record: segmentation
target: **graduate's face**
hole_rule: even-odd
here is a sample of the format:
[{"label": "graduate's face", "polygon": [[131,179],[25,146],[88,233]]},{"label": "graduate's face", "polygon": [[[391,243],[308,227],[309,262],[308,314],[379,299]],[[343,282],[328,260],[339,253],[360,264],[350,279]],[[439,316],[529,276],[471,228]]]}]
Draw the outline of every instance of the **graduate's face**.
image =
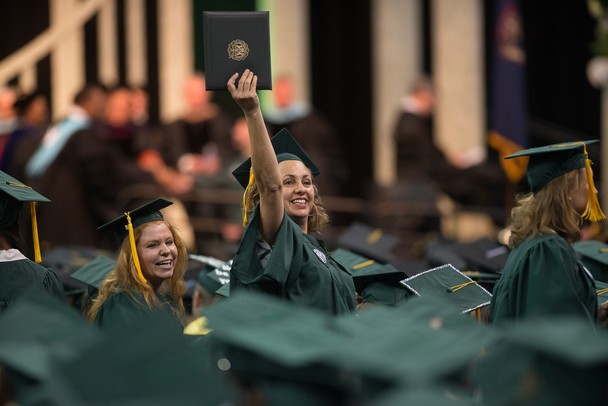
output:
[{"label": "graduate's face", "polygon": [[287,214],[306,231],[307,220],[314,203],[314,188],[313,179],[310,171],[301,161],[293,160],[287,160],[279,163],[279,170],[281,174],[283,189],[283,198]]},{"label": "graduate's face", "polygon": [[578,186],[573,192],[571,197],[573,206],[578,213],[581,214],[585,211],[587,205],[588,195],[589,190],[586,171],[584,167],[578,170]]},{"label": "graduate's face", "polygon": [[178,257],[178,250],[171,231],[164,222],[153,222],[146,225],[137,244],[137,248],[143,273],[146,279],[156,288],[160,286],[163,281],[172,277]]}]

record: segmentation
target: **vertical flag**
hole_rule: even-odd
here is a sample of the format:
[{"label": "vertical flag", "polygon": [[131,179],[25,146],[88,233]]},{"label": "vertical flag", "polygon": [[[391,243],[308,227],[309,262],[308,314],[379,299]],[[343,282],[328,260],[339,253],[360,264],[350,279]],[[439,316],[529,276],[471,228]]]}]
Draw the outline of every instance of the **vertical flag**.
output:
[{"label": "vertical flag", "polygon": [[[518,0],[496,0],[492,49],[493,55],[491,70],[490,95],[490,124],[489,145],[498,151],[501,158],[507,155],[527,147],[526,120],[527,108],[525,82],[525,70],[526,56],[523,44],[523,27]],[[524,157],[506,160],[501,159],[501,163],[509,180],[514,184],[522,179],[526,170],[527,161]]]}]

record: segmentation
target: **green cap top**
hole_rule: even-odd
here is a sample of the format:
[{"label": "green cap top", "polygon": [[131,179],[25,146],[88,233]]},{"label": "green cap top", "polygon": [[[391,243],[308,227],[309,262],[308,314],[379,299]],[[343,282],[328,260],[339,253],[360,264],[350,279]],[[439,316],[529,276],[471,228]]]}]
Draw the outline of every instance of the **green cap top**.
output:
[{"label": "green cap top", "polygon": [[[297,160],[303,162],[306,167],[310,169],[311,172],[314,178],[320,173],[320,171],[308,155],[299,144],[287,129],[283,128],[272,138],[271,142],[279,163],[280,162],[288,160]],[[244,188],[248,187],[251,168],[251,158],[249,158],[232,172],[233,175]]]},{"label": "green cap top", "polygon": [[0,229],[8,227],[15,221],[22,206],[22,202],[50,202],[50,200],[23,183],[12,177],[4,172],[0,171]]},{"label": "green cap top", "polygon": [[529,157],[527,173],[528,183],[532,192],[534,193],[540,190],[550,181],[571,171],[585,167],[586,151],[586,145],[592,144],[600,141],[598,140],[592,140],[567,143],[552,144],[547,146],[532,148],[520,151],[505,157],[505,159],[527,156]]},{"label": "green cap top", "polygon": [[[163,220],[163,216],[160,210],[174,203],[164,198],[158,198],[128,212],[134,229],[143,224],[150,222]],[[126,213],[97,228],[98,230],[110,232],[114,234],[118,241],[122,241],[128,234],[127,226],[128,222],[127,213]]]},{"label": "green cap top", "polygon": [[222,269],[217,268],[209,271],[204,270],[199,273],[198,284],[210,294],[213,295],[225,284],[229,283],[230,279],[230,272]]},{"label": "green cap top", "polygon": [[439,296],[448,299],[457,308],[463,313],[467,313],[476,309],[490,304],[492,295],[487,290],[467,276],[449,264],[425,271],[404,280],[402,283],[419,296]]},{"label": "green cap top", "polygon": [[392,265],[388,264],[380,264],[373,260],[344,249],[339,248],[332,253],[332,257],[352,274],[354,284],[357,292],[361,293],[366,286],[376,282],[393,283],[397,283],[409,276],[403,271],[399,270]]},{"label": "green cap top", "polygon": [[108,273],[115,269],[116,264],[115,260],[103,255],[100,255],[76,271],[70,276],[74,279],[84,283],[93,288],[98,289]]}]

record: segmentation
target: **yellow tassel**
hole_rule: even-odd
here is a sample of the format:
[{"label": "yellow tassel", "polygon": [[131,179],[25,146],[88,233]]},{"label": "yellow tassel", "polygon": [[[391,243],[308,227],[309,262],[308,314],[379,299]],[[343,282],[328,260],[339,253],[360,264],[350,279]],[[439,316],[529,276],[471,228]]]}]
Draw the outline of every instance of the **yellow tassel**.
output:
[{"label": "yellow tassel", "polygon": [[606,218],[599,204],[593,179],[593,175],[591,169],[591,162],[588,156],[586,145],[583,144],[584,151],[585,157],[585,166],[589,191],[588,192],[588,196],[586,209],[582,215],[582,218],[586,219],[592,222],[597,222],[602,220]]},{"label": "yellow tassel", "polygon": [[455,292],[469,285],[477,283],[476,282],[472,280],[461,284],[450,287],[446,290],[449,292]]},{"label": "yellow tassel", "polygon": [[37,222],[36,212],[36,208],[37,202],[31,202],[30,206],[31,214],[32,230],[34,250],[35,262],[40,264],[42,261],[39,240]]},{"label": "yellow tassel", "polygon": [[128,231],[130,244],[132,252],[133,261],[138,275],[143,282],[148,283],[144,276],[142,272],[137,252],[134,234],[133,228],[131,220],[130,212],[125,213],[128,223],[126,227]]},{"label": "yellow tassel", "polygon": [[250,174],[248,184],[243,195],[243,200],[242,204],[243,208],[243,227],[246,227],[248,222],[247,209],[246,202],[247,204],[247,196],[250,189],[254,182],[254,177],[253,170],[250,170]]}]

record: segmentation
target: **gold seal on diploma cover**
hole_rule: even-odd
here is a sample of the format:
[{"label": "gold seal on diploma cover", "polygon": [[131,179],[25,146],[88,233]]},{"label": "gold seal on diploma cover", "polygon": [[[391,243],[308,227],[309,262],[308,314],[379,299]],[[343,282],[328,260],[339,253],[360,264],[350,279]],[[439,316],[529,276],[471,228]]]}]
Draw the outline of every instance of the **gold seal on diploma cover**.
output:
[{"label": "gold seal on diploma cover", "polygon": [[228,54],[230,59],[234,60],[239,61],[245,60],[248,56],[249,52],[249,47],[245,41],[238,39],[234,39],[236,40],[231,41],[227,49]]}]

